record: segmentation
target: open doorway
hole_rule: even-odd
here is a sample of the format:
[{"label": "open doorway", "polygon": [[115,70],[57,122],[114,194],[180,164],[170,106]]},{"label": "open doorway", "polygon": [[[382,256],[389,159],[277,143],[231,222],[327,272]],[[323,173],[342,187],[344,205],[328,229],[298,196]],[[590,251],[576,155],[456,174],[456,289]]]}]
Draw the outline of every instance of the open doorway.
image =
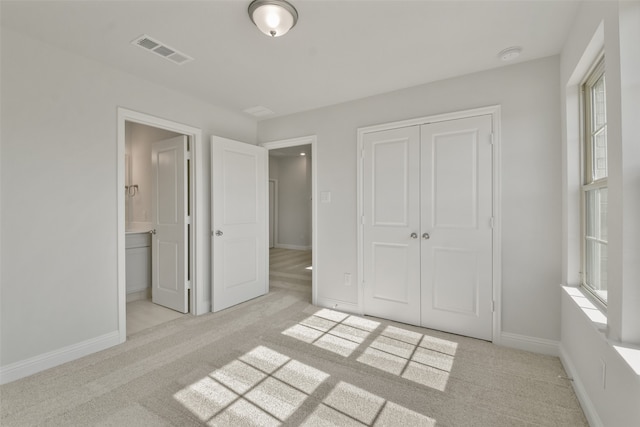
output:
[{"label": "open doorway", "polygon": [[189,200],[188,182],[189,158],[183,154],[188,152],[188,136],[164,129],[129,121],[125,121],[125,218],[126,300],[127,336],[177,318],[188,312],[188,289],[181,289],[187,286],[189,270],[188,223]]},{"label": "open doorway", "polygon": [[317,239],[315,222],[316,202],[314,197],[316,185],[315,136],[282,141],[269,142],[261,145],[269,150],[269,257],[270,273],[269,278],[271,286],[295,286],[302,289],[309,288],[312,303],[316,300]]},{"label": "open doorway", "polygon": [[196,251],[200,244],[196,231],[197,221],[201,216],[195,214],[200,207],[195,205],[195,187],[201,178],[201,168],[196,165],[196,149],[201,142],[201,130],[132,111],[118,108],[118,317],[120,342],[125,342],[127,335],[184,315],[184,313],[197,314],[202,311],[196,278],[202,265],[198,260],[203,251]]}]

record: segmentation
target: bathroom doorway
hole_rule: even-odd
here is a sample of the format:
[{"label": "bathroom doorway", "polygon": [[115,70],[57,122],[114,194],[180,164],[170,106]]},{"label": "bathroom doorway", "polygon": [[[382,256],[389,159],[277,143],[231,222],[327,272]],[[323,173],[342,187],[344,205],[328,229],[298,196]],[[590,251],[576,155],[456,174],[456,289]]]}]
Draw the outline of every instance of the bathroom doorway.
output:
[{"label": "bathroom doorway", "polygon": [[119,196],[118,234],[119,262],[118,268],[119,326],[121,343],[130,334],[182,316],[186,313],[196,314],[198,308],[196,275],[197,261],[195,225],[194,186],[198,178],[194,161],[196,145],[201,137],[200,130],[119,108],[118,132],[119,186],[122,192]]},{"label": "bathroom doorway", "polygon": [[188,154],[189,137],[169,130],[129,121],[125,121],[125,215],[127,314],[127,335],[181,316],[189,311],[188,306],[189,249],[188,244],[188,177],[189,163]]}]

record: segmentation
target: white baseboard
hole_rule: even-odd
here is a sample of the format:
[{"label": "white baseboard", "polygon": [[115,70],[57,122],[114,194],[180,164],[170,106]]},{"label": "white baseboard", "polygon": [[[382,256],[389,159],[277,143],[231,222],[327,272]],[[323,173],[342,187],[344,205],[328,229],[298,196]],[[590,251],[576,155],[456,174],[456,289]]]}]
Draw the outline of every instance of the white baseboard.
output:
[{"label": "white baseboard", "polygon": [[127,303],[139,300],[144,300],[151,299],[151,288],[144,288],[136,291],[128,292],[127,291],[126,300]]},{"label": "white baseboard", "polygon": [[551,340],[533,337],[517,334],[502,332],[500,338],[499,345],[542,354],[554,356],[559,356],[559,342]]},{"label": "white baseboard", "polygon": [[313,246],[301,246],[297,245],[281,244],[275,244],[274,247],[277,248],[295,250],[311,250]]},{"label": "white baseboard", "polygon": [[151,286],[143,286],[128,287],[126,291],[127,295],[134,293],[136,293],[146,291],[151,291]]},{"label": "white baseboard", "polygon": [[359,315],[363,314],[362,313],[360,307],[356,304],[351,303],[339,300],[332,299],[328,298],[322,298],[318,297],[316,303],[316,305],[327,308]]},{"label": "white baseboard", "polygon": [[0,367],[0,384],[5,384],[62,364],[111,347],[120,343],[118,330],[110,333],[94,338],[63,348],[24,360]]},{"label": "white baseboard", "polygon": [[598,414],[594,405],[589,397],[573,363],[561,344],[559,346],[559,356],[563,366],[569,378],[571,378],[574,391],[584,412],[590,426],[593,427],[605,427]]}]

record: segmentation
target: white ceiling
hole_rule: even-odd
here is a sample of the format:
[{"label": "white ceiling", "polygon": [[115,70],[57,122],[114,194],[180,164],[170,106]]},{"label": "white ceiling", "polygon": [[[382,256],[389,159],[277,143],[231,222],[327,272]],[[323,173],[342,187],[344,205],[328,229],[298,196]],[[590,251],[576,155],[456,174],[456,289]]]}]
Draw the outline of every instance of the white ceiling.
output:
[{"label": "white ceiling", "polygon": [[[281,115],[317,108],[455,76],[507,65],[496,56],[505,47],[517,45],[524,47],[521,57],[509,64],[552,55],[560,52],[579,3],[572,0],[435,1],[357,0],[289,0],[299,11],[299,22],[286,36],[271,39],[259,32],[248,18],[247,9],[251,0],[167,1],[1,1],[1,25],[174,89],[185,92],[214,104],[239,112],[251,107],[263,106]],[[129,43],[142,34],[146,34],[196,59],[180,66]]]}]

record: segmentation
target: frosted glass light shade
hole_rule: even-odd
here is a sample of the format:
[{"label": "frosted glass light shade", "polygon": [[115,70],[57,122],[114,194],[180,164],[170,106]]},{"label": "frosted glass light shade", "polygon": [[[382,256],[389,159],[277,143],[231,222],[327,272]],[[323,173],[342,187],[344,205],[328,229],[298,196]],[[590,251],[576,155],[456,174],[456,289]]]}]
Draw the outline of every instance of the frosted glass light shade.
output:
[{"label": "frosted glass light shade", "polygon": [[298,17],[296,9],[290,4],[283,0],[254,0],[249,6],[249,14],[251,19],[261,32],[269,36],[274,37],[278,37],[284,35],[296,24]]}]

